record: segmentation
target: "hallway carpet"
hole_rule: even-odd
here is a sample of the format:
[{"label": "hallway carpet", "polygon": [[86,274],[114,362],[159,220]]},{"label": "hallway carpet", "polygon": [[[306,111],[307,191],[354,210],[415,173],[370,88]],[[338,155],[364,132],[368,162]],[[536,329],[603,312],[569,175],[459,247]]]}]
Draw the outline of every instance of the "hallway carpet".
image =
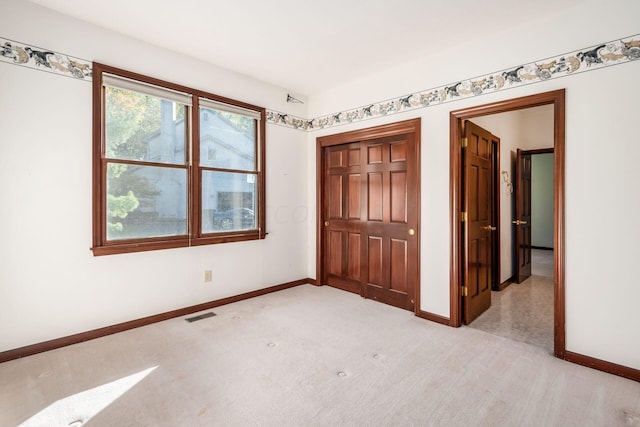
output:
[{"label": "hallway carpet", "polygon": [[421,319],[407,312],[328,287],[301,286],[217,308],[215,316],[191,323],[179,318],[33,356],[0,364],[0,426],[158,426],[619,426],[640,425],[640,383],[552,358],[546,351],[526,343],[514,341],[469,328],[454,329]]}]

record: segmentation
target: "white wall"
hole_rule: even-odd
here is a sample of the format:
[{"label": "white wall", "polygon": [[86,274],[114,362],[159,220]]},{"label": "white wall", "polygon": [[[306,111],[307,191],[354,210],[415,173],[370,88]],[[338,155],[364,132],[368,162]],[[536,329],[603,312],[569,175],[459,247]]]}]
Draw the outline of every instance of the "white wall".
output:
[{"label": "white wall", "polygon": [[[266,240],[98,257],[91,254],[91,146],[91,83],[0,62],[0,198],[2,205],[0,212],[0,352],[64,336],[307,277],[307,169],[304,160],[308,155],[306,135],[302,132],[267,124],[267,222],[269,234]],[[261,83],[177,54],[130,39],[49,11],[28,2],[11,0],[2,2],[5,13],[0,14],[1,36],[90,60],[95,60],[288,113],[306,117],[306,106],[286,104],[286,90]],[[202,283],[204,269],[213,269],[213,284]]]},{"label": "white wall", "polygon": [[532,207],[531,218],[531,242],[532,246],[547,248],[553,248],[553,238],[554,222],[553,218],[554,208],[554,157],[552,153],[547,153],[543,154],[536,154],[531,156],[532,167],[531,186],[531,203]]},{"label": "white wall", "polygon": [[[553,106],[543,106],[473,118],[471,120],[500,138],[500,171],[507,171],[514,190],[515,161],[517,149],[528,150],[546,148],[553,148],[554,138]],[[515,272],[514,256],[515,230],[512,221],[515,217],[515,196],[500,175],[500,249],[500,283],[504,282],[512,278]]]},{"label": "white wall", "polygon": [[[640,181],[640,168],[636,167],[635,160],[640,154],[637,133],[632,125],[636,121],[640,91],[637,76],[640,72],[640,61],[634,62],[455,102],[313,132],[308,137],[312,148],[316,137],[417,117],[422,118],[421,296],[420,309],[449,317],[450,226],[449,221],[449,115],[452,110],[558,89],[566,88],[566,346],[570,351],[640,369],[640,342],[637,338],[637,326],[640,322],[640,312],[635,306],[640,297],[640,289],[630,277],[629,269],[640,254],[636,243],[640,237],[640,229],[628,225],[625,215],[638,209],[640,202],[635,184]],[[598,0],[583,2],[572,10],[521,30],[492,38],[479,37],[460,49],[454,49],[436,57],[420,59],[355,83],[317,94],[310,98],[310,115],[314,117],[430,88],[575,50],[636,33],[640,2]],[[315,227],[310,222],[309,274],[315,278]],[[308,163],[311,176],[315,176],[315,152],[311,148]],[[309,204],[315,207],[315,182],[309,181]],[[603,10],[612,11],[611,20],[604,17]]]}]

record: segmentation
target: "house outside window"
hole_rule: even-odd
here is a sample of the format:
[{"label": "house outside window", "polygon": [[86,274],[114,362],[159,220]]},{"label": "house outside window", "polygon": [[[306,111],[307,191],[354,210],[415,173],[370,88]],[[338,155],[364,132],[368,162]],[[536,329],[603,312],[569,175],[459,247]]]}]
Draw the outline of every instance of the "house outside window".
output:
[{"label": "house outside window", "polygon": [[100,64],[94,64],[94,223],[93,252],[98,255],[265,238],[264,194],[264,109],[204,92]]}]

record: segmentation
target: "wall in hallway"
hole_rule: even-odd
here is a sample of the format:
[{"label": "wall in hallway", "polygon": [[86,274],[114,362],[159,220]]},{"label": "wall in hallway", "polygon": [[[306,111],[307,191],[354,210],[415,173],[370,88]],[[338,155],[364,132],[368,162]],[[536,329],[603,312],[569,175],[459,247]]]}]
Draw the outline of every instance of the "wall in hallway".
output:
[{"label": "wall in hallway", "polygon": [[544,154],[537,154],[532,156],[532,212],[531,216],[532,226],[532,245],[544,248],[553,248],[553,234],[554,224],[553,220],[554,204],[553,194],[554,176],[553,166],[554,158],[553,152]]}]

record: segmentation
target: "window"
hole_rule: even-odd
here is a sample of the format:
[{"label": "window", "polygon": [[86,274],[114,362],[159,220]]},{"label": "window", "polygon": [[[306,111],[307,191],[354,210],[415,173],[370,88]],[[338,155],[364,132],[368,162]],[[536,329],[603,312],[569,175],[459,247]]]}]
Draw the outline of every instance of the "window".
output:
[{"label": "window", "polygon": [[100,64],[94,63],[94,208],[93,255],[101,255],[265,238],[264,109],[204,92]]}]

